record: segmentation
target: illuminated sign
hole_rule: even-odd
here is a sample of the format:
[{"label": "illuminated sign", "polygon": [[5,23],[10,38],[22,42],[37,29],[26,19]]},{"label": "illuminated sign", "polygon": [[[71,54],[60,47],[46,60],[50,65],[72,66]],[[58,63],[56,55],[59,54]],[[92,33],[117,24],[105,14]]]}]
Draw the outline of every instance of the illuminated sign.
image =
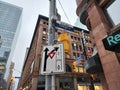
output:
[{"label": "illuminated sign", "polygon": [[119,48],[120,50],[120,30],[119,30],[117,31],[114,33],[113,33],[102,40],[105,48],[107,50],[118,52],[120,52]]}]

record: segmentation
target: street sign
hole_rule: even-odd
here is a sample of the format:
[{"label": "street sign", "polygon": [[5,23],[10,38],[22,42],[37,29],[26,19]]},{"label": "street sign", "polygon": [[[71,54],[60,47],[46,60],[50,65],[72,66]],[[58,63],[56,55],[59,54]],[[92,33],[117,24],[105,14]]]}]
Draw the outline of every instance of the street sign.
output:
[{"label": "street sign", "polygon": [[55,24],[56,28],[60,28],[61,29],[70,31],[74,31],[74,30],[73,26],[63,22],[59,21],[58,20]]},{"label": "street sign", "polygon": [[77,61],[83,59],[83,56],[81,54],[76,58],[74,59]]},{"label": "street sign", "polygon": [[51,74],[64,73],[65,71],[65,66],[64,53],[64,49],[63,44],[55,44],[57,45],[52,45],[44,46],[43,48],[42,55],[41,68],[41,72],[40,70],[41,74]]},{"label": "street sign", "polygon": [[84,61],[83,55],[79,55],[76,59],[75,57],[76,62],[75,60],[76,64],[76,66],[81,66],[79,65],[84,64],[85,60]]}]

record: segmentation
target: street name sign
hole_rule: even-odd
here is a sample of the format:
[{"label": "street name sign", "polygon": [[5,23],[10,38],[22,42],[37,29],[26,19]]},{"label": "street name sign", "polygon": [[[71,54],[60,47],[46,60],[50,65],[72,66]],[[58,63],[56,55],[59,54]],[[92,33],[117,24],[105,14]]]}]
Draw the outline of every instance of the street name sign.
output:
[{"label": "street name sign", "polygon": [[63,22],[59,21],[58,20],[55,24],[56,28],[60,28],[61,29],[70,31],[74,31],[74,30],[73,26]]},{"label": "street name sign", "polygon": [[65,71],[65,64],[64,53],[64,49],[63,44],[58,44],[54,45],[50,45],[46,46],[43,47],[42,56],[41,67],[41,71],[40,69],[41,74],[55,74],[64,73]]}]

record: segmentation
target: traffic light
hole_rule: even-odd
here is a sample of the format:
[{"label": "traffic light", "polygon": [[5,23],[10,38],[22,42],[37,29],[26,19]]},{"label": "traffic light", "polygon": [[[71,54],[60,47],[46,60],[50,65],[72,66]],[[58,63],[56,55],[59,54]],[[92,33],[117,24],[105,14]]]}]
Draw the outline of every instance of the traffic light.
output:
[{"label": "traffic light", "polygon": [[10,80],[11,84],[14,80],[14,77],[11,77]]},{"label": "traffic light", "polygon": [[77,67],[76,66],[76,62],[74,62],[76,61],[72,62],[73,70],[76,71]]},{"label": "traffic light", "polygon": [[92,78],[92,80],[95,80],[95,78],[94,74],[90,74],[90,78]]},{"label": "traffic light", "polygon": [[65,53],[69,54],[70,56],[70,49],[69,38],[67,33],[63,33],[61,34],[60,34],[58,38],[58,42],[62,42],[64,45],[64,49]]}]

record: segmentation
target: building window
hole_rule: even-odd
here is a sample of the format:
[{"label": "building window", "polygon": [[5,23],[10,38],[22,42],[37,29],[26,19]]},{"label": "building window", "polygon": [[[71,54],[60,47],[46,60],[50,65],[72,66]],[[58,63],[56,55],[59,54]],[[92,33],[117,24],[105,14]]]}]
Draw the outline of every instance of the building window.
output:
[{"label": "building window", "polygon": [[72,49],[75,50],[75,46],[73,42],[72,45]]},{"label": "building window", "polygon": [[47,28],[43,28],[43,34],[47,34],[46,29]]},{"label": "building window", "polygon": [[74,87],[73,78],[68,76],[63,76],[65,77],[60,77],[59,80],[59,85],[60,89],[58,90],[74,90]]},{"label": "building window", "polygon": [[76,56],[76,53],[73,53],[73,57],[75,60]]},{"label": "building window", "polygon": [[78,40],[76,39],[78,38],[74,37],[75,40]]},{"label": "building window", "polygon": [[76,49],[78,52],[79,48],[78,50],[78,45],[76,43]]},{"label": "building window", "polygon": [[89,41],[90,44],[92,44],[92,41]]},{"label": "building window", "polygon": [[79,47],[80,51],[82,51],[82,46],[80,44]]},{"label": "building window", "polygon": [[62,32],[58,32],[58,35],[62,34],[60,33]]},{"label": "building window", "polygon": [[89,44],[88,40],[86,40],[86,44]]},{"label": "building window", "polygon": [[66,64],[66,72],[72,72],[71,67],[70,66]]},{"label": "building window", "polygon": [[71,36],[71,39],[73,39],[73,36]]},{"label": "building window", "polygon": [[44,87],[45,83],[45,76],[40,75],[38,79],[38,85],[43,85]]},{"label": "building window", "polygon": [[46,24],[46,22],[43,22],[43,24]]},{"label": "building window", "polygon": [[81,56],[79,55],[81,54],[77,53],[77,57]]},{"label": "building window", "polygon": [[111,0],[109,4],[108,2],[108,4],[105,8],[105,12],[108,18],[112,25],[113,26],[114,26],[120,23],[120,13],[118,13],[119,9],[120,9],[120,5],[119,0]]},{"label": "building window", "polygon": [[44,25],[48,25],[48,22],[44,21],[43,23]]},{"label": "building window", "polygon": [[78,41],[80,41],[80,38],[78,38]]},{"label": "building window", "polygon": [[86,73],[85,72],[84,66],[78,66],[78,72],[82,73]]},{"label": "building window", "polygon": [[47,40],[45,36],[43,36],[42,40],[43,44],[47,44]]}]

